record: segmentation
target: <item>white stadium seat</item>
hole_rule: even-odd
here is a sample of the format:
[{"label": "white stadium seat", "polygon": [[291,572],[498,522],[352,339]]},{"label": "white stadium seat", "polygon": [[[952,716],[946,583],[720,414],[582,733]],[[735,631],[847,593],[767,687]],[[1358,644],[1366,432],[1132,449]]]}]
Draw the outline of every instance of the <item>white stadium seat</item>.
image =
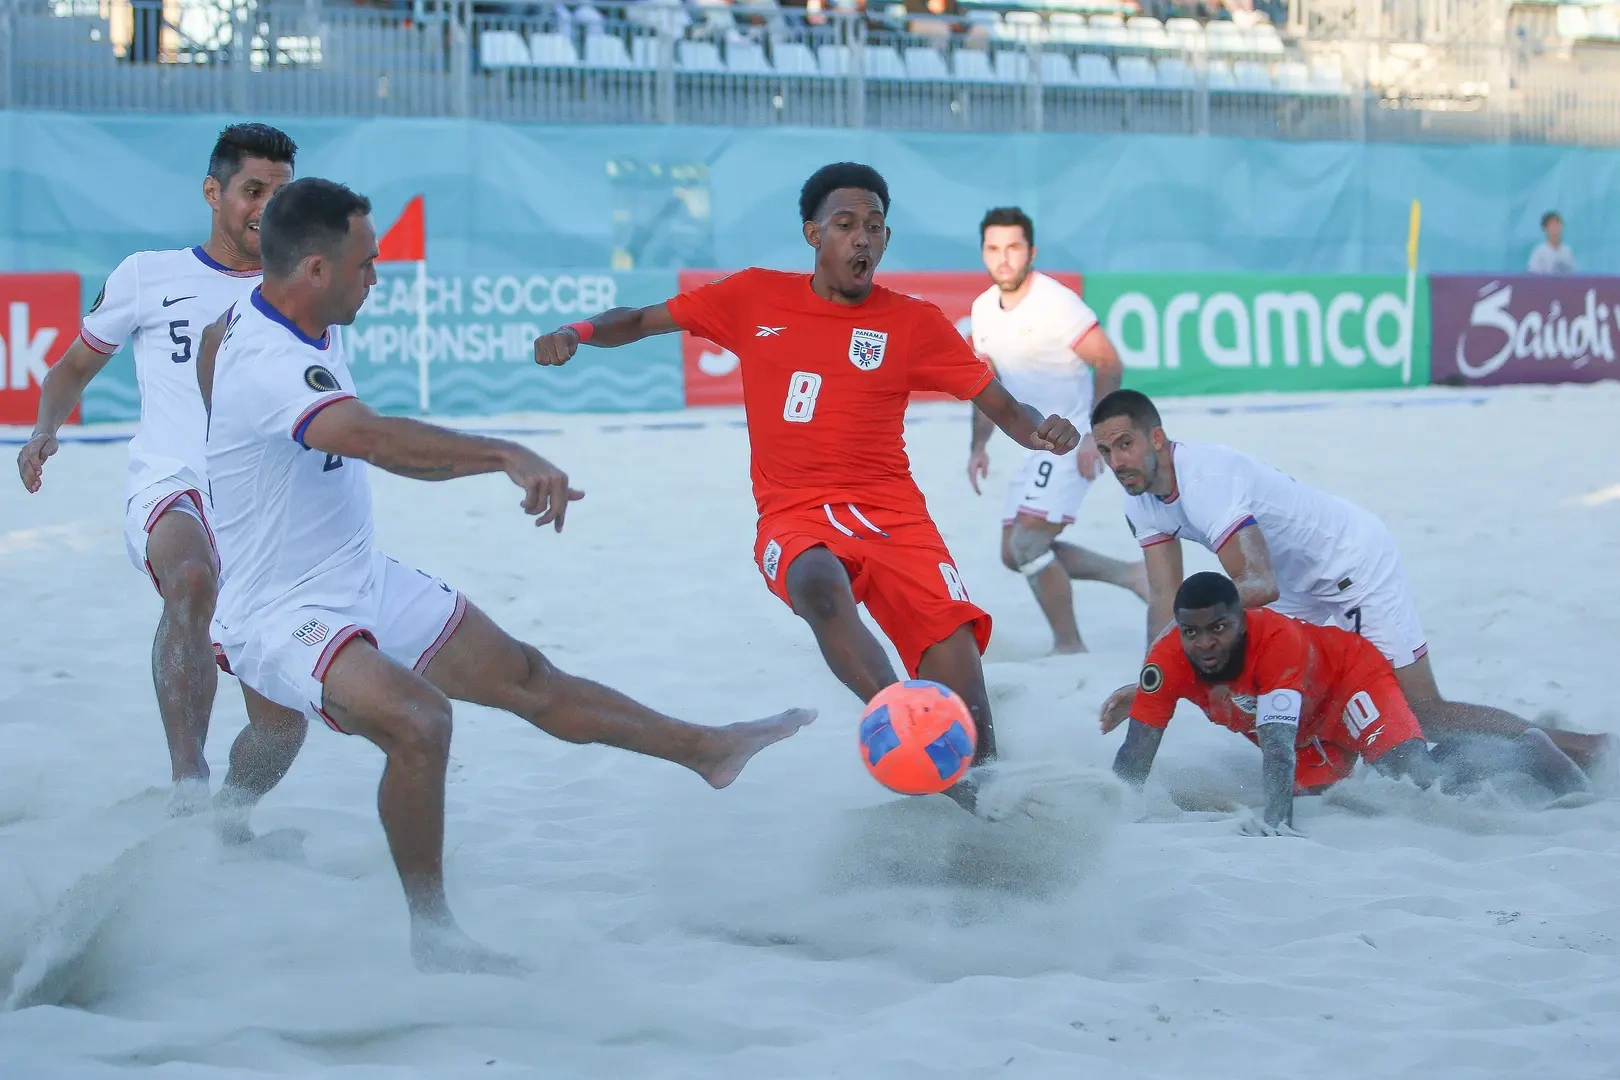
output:
[{"label": "white stadium seat", "polygon": [[1268,23],[1253,26],[1249,32],[1250,44],[1253,51],[1265,56],[1281,56],[1286,52],[1285,46],[1276,27]]},{"label": "white stadium seat", "polygon": [[1315,92],[1326,94],[1342,94],[1348,91],[1342,68],[1337,62],[1328,62],[1318,61],[1312,65],[1310,73],[1310,85]]},{"label": "white stadium seat", "polygon": [[1312,89],[1309,70],[1304,63],[1294,61],[1277,63],[1274,75],[1275,85],[1278,90],[1293,93],[1305,93]]},{"label": "white stadium seat", "polygon": [[907,76],[907,69],[897,50],[889,46],[869,46],[864,50],[862,58],[864,77],[881,80],[905,80]]},{"label": "white stadium seat", "polygon": [[1167,20],[1165,25],[1168,36],[1174,47],[1186,52],[1204,52],[1208,46],[1203,25],[1194,19],[1179,17]]},{"label": "white stadium seat", "polygon": [[998,80],[991,66],[988,54],[981,50],[971,49],[956,49],[952,55],[953,73],[958,80],[966,82],[989,82]]},{"label": "white stadium seat", "polygon": [[823,45],[817,51],[819,73],[825,76],[834,77],[847,75],[850,69],[850,56],[848,47],[840,45]]},{"label": "white stadium seat", "polygon": [[1210,90],[1219,90],[1230,91],[1238,88],[1230,62],[1225,60],[1209,60],[1206,76],[1207,85]]},{"label": "white stadium seat", "polygon": [[1176,47],[1163,24],[1156,18],[1138,16],[1128,19],[1126,26],[1133,47],[1155,51],[1168,51]]},{"label": "white stadium seat", "polygon": [[1264,92],[1269,92],[1274,88],[1271,74],[1265,64],[1252,61],[1236,61],[1233,66],[1233,74],[1237,88],[1241,90]]},{"label": "white stadium seat", "polygon": [[907,72],[912,80],[927,81],[944,81],[949,79],[949,72],[946,67],[944,57],[940,50],[925,46],[913,46],[905,48],[904,61]]},{"label": "white stadium seat", "polygon": [[811,76],[819,73],[815,57],[807,45],[795,42],[778,42],[773,45],[773,55],[775,70],[780,75]]},{"label": "white stadium seat", "polygon": [[1091,34],[1084,15],[1071,12],[1056,12],[1051,15],[1048,27],[1048,38],[1055,43],[1082,44],[1091,41]]},{"label": "white stadium seat", "polygon": [[529,42],[534,65],[544,67],[572,67],[578,65],[578,57],[572,41],[567,35],[555,33],[536,34]]},{"label": "white stadium seat", "polygon": [[771,74],[771,68],[766,58],[763,46],[753,41],[728,41],[725,58],[727,69],[734,74],[751,75]]},{"label": "white stadium seat", "polygon": [[1044,42],[1048,37],[1046,25],[1038,13],[1030,11],[1014,11],[1007,13],[994,36],[1000,41],[1019,42]]},{"label": "white stadium seat", "polygon": [[1141,56],[1120,56],[1115,64],[1120,85],[1133,88],[1149,88],[1158,86],[1157,72],[1151,60]]},{"label": "white stadium seat", "polygon": [[1027,54],[1021,51],[1010,49],[1005,49],[997,52],[994,58],[995,75],[999,81],[1011,83],[1023,83],[1029,81],[1029,59]]},{"label": "white stadium seat", "polygon": [[530,66],[533,62],[531,51],[521,35],[515,32],[490,30],[482,33],[479,39],[479,57],[482,68],[493,69]]},{"label": "white stadium seat", "polygon": [[1205,38],[1209,53],[1227,55],[1245,53],[1249,51],[1249,43],[1242,31],[1232,23],[1221,21],[1211,21],[1205,28]]},{"label": "white stadium seat", "polygon": [[1117,86],[1119,81],[1110,60],[1106,55],[1091,53],[1082,53],[1076,59],[1076,80],[1078,85],[1101,88]]},{"label": "white stadium seat", "polygon": [[1133,42],[1125,26],[1123,18],[1117,15],[1092,15],[1089,21],[1090,39],[1094,44],[1113,47],[1127,47]]},{"label": "white stadium seat", "polygon": [[1193,87],[1196,83],[1196,76],[1185,60],[1178,57],[1164,57],[1157,62],[1157,76],[1159,86],[1172,89],[1181,89]]},{"label": "white stadium seat", "polygon": [[726,70],[725,65],[722,61],[717,47],[710,41],[679,41],[677,45],[677,59],[679,68],[683,71],[693,73],[720,73]]},{"label": "white stadium seat", "polygon": [[1041,74],[1043,85],[1056,87],[1073,86],[1077,81],[1073,65],[1069,57],[1065,53],[1051,52],[1041,53]]},{"label": "white stadium seat", "polygon": [[623,39],[614,34],[594,34],[586,38],[583,62],[586,66],[594,68],[624,70],[636,68],[627,50]]}]

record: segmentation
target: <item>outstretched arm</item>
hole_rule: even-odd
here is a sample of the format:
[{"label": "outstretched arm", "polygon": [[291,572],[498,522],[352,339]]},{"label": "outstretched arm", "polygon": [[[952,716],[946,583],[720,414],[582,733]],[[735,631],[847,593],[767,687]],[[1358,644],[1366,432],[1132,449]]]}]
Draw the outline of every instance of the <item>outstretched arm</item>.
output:
[{"label": "outstretched arm", "polygon": [[41,489],[44,462],[58,450],[57,433],[78,405],[86,386],[110,359],[112,354],[105,354],[91,347],[81,337],[72,343],[63,358],[50,367],[42,383],[40,402],[33,434],[18,454],[19,473],[25,488],[32,493]]},{"label": "outstretched arm", "polygon": [[581,344],[610,348],[630,344],[648,337],[674,333],[680,331],[666,303],[640,308],[621,307],[608,310],[587,320],[572,324],[537,338],[534,345],[535,363],[544,366],[560,366],[572,358]]},{"label": "outstretched arm", "polygon": [[971,418],[972,430],[968,468],[968,477],[976,495],[980,493],[980,481],[987,478],[989,470],[988,442],[995,429],[995,424],[975,403],[971,408]]},{"label": "outstretched arm", "polygon": [[1263,607],[1276,601],[1280,595],[1275,572],[1265,539],[1258,525],[1251,523],[1237,530],[1220,548],[1217,554],[1222,566],[1237,587],[1243,608],[1247,609]]},{"label": "outstretched arm", "polygon": [[1138,789],[1142,787],[1149,774],[1165,730],[1133,719],[1130,723],[1125,740],[1116,756],[1113,770],[1120,779]]},{"label": "outstretched arm", "polygon": [[972,402],[989,420],[1021,445],[1030,449],[1066,454],[1075,449],[1080,440],[1080,435],[1074,424],[1064,417],[1054,415],[1043,418],[1035,409],[1015,399],[998,379],[993,378]]},{"label": "outstretched arm", "polygon": [[398,475],[425,480],[445,480],[492,472],[505,472],[514,483],[525,490],[524,512],[537,516],[536,525],[551,523],[561,532],[568,504],[584,496],[570,487],[563,471],[518,443],[458,432],[409,418],[381,416],[360,401],[352,398],[334,403],[318,412],[303,431],[304,446],[338,456],[359,459]]}]

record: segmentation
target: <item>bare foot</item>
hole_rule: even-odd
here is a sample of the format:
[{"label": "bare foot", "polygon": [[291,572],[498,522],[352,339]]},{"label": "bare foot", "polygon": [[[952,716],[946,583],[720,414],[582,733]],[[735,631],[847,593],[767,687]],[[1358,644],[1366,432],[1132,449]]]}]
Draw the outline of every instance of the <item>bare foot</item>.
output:
[{"label": "bare foot", "polygon": [[1089,651],[1082,640],[1077,639],[1071,642],[1063,642],[1055,643],[1050,655],[1073,655],[1086,653]]},{"label": "bare foot", "polygon": [[1588,773],[1601,772],[1611,764],[1616,749],[1614,736],[1606,734],[1586,734],[1561,730],[1544,731],[1551,742],[1575,763]]},{"label": "bare foot", "polygon": [[205,778],[193,777],[174,782],[167,808],[167,813],[170,818],[181,818],[195,815],[206,809],[209,803],[209,781]]},{"label": "bare foot", "polygon": [[214,800],[214,825],[216,833],[222,842],[232,846],[246,844],[255,838],[248,822],[253,802],[238,789],[227,785],[222,787]]},{"label": "bare foot", "polygon": [[734,781],[753,756],[765,748],[792,735],[817,717],[816,710],[792,709],[770,718],[728,725],[714,730],[715,749],[711,759],[693,767],[713,788],[723,789]]},{"label": "bare foot", "polygon": [[412,924],[412,955],[418,969],[429,974],[448,973],[487,974],[516,978],[531,973],[532,967],[515,957],[488,949],[474,941],[453,922],[431,922],[423,920]]}]

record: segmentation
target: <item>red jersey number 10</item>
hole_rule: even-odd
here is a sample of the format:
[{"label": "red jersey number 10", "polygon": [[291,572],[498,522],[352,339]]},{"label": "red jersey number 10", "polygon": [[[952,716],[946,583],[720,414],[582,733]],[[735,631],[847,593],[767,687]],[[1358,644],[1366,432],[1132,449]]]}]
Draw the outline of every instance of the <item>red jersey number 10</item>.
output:
[{"label": "red jersey number 10", "polygon": [[783,417],[787,422],[808,423],[812,419],[816,403],[822,384],[822,378],[819,374],[801,371],[791,374],[788,392],[784,407]]}]

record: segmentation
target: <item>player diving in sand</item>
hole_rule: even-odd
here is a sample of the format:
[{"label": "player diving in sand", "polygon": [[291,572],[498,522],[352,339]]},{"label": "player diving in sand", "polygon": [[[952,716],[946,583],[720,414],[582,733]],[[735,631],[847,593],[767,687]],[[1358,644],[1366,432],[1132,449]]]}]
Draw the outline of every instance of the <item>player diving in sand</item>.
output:
[{"label": "player diving in sand", "polygon": [[352,323],[376,279],[377,240],[368,200],[333,182],[310,178],[287,185],[266,207],[260,222],[265,281],[229,311],[221,340],[209,343],[198,372],[209,411],[207,454],[220,548],[227,567],[215,624],[224,659],[244,683],[295,713],[296,732],[265,731],[257,754],[235,754],[219,799],[222,813],[240,818],[288,769],[309,716],[375,743],[387,756],[378,796],[379,813],[410,909],[413,957],[424,970],[510,971],[516,962],[479,946],[458,929],[446,901],[442,868],[446,769],[452,730],[452,699],[510,711],[556,737],[578,743],[602,743],[681,764],[718,789],[729,785],[757,752],[808,724],[815,713],[797,709],[763,720],[712,728],[659,715],[604,685],[563,673],[535,648],[512,638],[444,581],[388,558],[374,547],[369,465],[425,481],[503,472],[524,492],[523,510],[561,531],[569,504],[582,497],[560,469],[515,442],[464,434],[410,419],[380,416],[357,399],[338,327]]},{"label": "player diving in sand", "polygon": [[1389,662],[1368,639],[1337,627],[1312,625],[1264,608],[1245,609],[1237,586],[1224,575],[1204,571],[1186,578],[1173,595],[1174,631],[1161,637],[1150,651],[1132,699],[1116,696],[1104,708],[1100,723],[1105,734],[1129,717],[1129,729],[1113,766],[1118,776],[1139,788],[1146,779],[1178,700],[1193,702],[1213,722],[1242,734],[1262,748],[1265,806],[1261,821],[1245,825],[1246,831],[1274,835],[1292,833],[1294,797],[1319,793],[1351,773],[1358,757],[1387,775],[1408,777],[1424,788],[1441,781],[1452,790],[1504,772],[1524,772],[1558,796],[1588,788],[1587,776],[1537,728],[1513,736],[1456,736],[1440,739],[1432,751]]},{"label": "player diving in sand", "polygon": [[[212,531],[204,457],[205,415],[193,362],[202,329],[255,286],[260,278],[259,222],[267,201],[292,178],[297,145],[285,133],[263,124],[245,123],[224,128],[214,145],[201,191],[211,210],[210,236],[202,246],[131,254],[117,266],[83,322],[82,333],[44,379],[35,431],[18,455],[19,471],[27,491],[40,491],[46,461],[58,451],[57,432],[78,405],[85,388],[126,341],[131,343],[141,400],[141,423],[130,444],[124,523],[125,547],[133,565],[147,575],[162,598],[162,613],[153,642],[152,666],[158,709],[168,743],[174,787],[169,806],[171,815],[193,813],[206,807],[210,774],[203,752],[218,679],[208,630],[219,585],[219,565]],[[270,722],[280,709],[244,686],[248,711]]]},{"label": "player diving in sand", "polygon": [[[1446,700],[1437,688],[1422,627],[1395,538],[1377,517],[1343,499],[1315,490],[1252,458],[1223,446],[1169,441],[1154,403],[1138,391],[1119,390],[1098,401],[1091,418],[1097,448],[1127,493],[1126,518],[1144,553],[1149,584],[1148,647],[1173,625],[1172,600],[1183,578],[1181,540],[1191,540],[1213,551],[1237,587],[1245,608],[1268,607],[1311,623],[1341,627],[1367,638],[1392,665],[1403,695],[1429,738],[1466,734],[1516,737],[1535,726],[1501,708]],[[1589,772],[1608,754],[1610,736],[1548,730],[1552,743]],[[1127,685],[1114,694],[1128,700],[1138,689]]]},{"label": "player diving in sand", "polygon": [[[862,603],[893,643],[908,674],[948,685],[965,700],[979,729],[975,764],[994,758],[996,745],[980,658],[991,632],[991,617],[972,602],[911,474],[903,437],[907,400],[914,391],[943,392],[974,403],[984,415],[1026,449],[1061,455],[1074,451],[1080,434],[1065,416],[1043,416],[1011,395],[936,306],[873,284],[889,238],[889,191],[883,178],[869,166],[841,162],[819,169],[802,187],[799,208],[804,239],[816,254],[813,274],[749,269],[649,308],[617,308],[537,338],[534,359],[541,365],[564,365],[582,344],[611,348],[682,329],[714,342],[740,357],[758,523],[753,555],[765,586],[810,625],[829,669],[864,702],[897,680],[883,648],[862,622],[856,607]],[[973,806],[975,773],[949,792],[965,806]]]}]

